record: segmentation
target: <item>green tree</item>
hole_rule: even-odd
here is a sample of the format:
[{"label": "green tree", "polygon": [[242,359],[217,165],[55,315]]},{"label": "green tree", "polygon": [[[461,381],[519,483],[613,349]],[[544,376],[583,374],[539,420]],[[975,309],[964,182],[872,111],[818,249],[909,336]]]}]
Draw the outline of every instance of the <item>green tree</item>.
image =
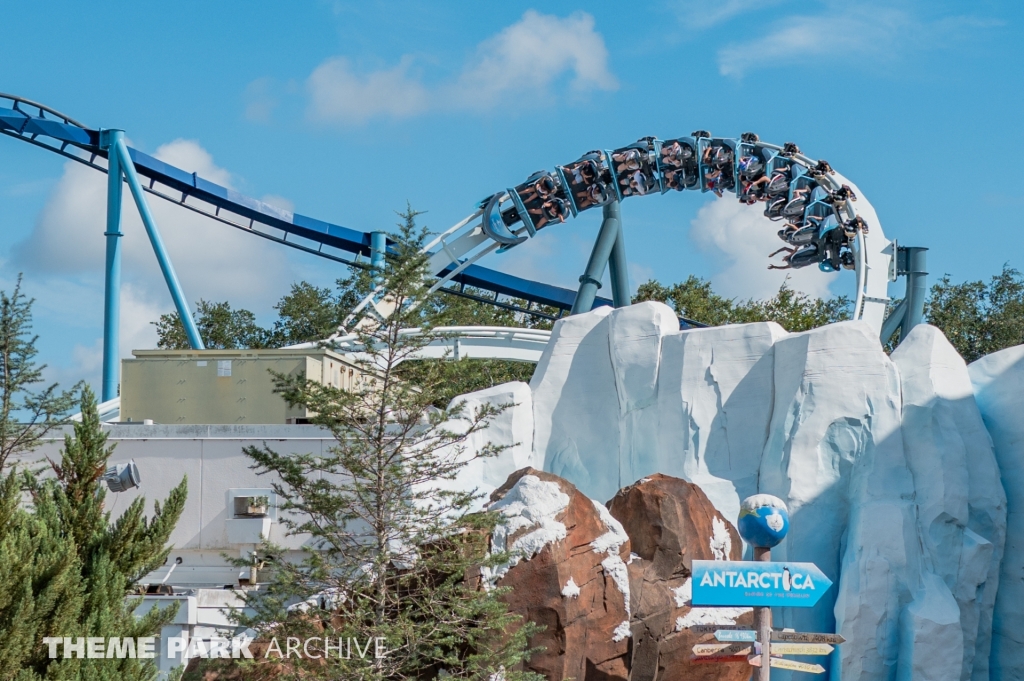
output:
[{"label": "green tree", "polygon": [[925,305],[925,318],[927,322],[939,328],[968,363],[993,352],[1024,343],[1024,278],[1021,273],[1007,264],[987,283],[981,280],[953,284],[948,273],[932,286],[929,298]]},{"label": "green tree", "polygon": [[174,617],[174,608],[152,611],[139,619],[133,614],[138,602],[127,599],[140,579],[164,563],[168,554],[167,542],[185,504],[186,480],[173,490],[162,507],[158,501],[149,520],[144,516],[145,499],[139,496],[114,522],[104,507],[106,492],[101,479],[113,449],[101,427],[94,395],[86,387],[81,398],[82,421],[74,424],[74,435],[66,435],[60,463],[51,463],[54,476],[39,481],[26,474],[22,481],[31,493],[31,507],[18,507],[18,485],[12,472],[0,484],[0,569],[4,569],[0,589],[0,678],[93,681],[142,681],[156,678],[156,666],[151,659],[50,659],[44,637],[134,637],[153,636]]},{"label": "green tree", "polygon": [[790,288],[787,282],[783,282],[776,294],[770,298],[761,300],[751,299],[740,302],[720,296],[713,291],[710,282],[692,275],[684,281],[667,287],[656,281],[649,281],[639,287],[633,302],[655,300],[667,303],[682,317],[711,326],[734,323],[746,323],[766,321],[776,321],[788,331],[797,332],[850,318],[850,300],[843,295],[827,299],[813,298]]},{"label": "green tree", "polygon": [[359,302],[348,289],[341,288],[343,281],[339,281],[339,290],[333,291],[324,287],[317,287],[304,281],[292,285],[290,292],[281,299],[274,307],[278,312],[278,320],[274,322],[273,340],[276,345],[285,345],[325,340],[335,333],[348,314]]},{"label": "green tree", "polygon": [[[508,612],[500,589],[485,589],[468,577],[480,564],[492,564],[504,557],[488,555],[486,537],[496,520],[492,514],[470,513],[476,494],[447,488],[467,461],[465,439],[482,430],[501,409],[487,406],[470,413],[434,408],[432,396],[446,378],[440,364],[418,376],[417,386],[399,378],[396,370],[403,361],[435,338],[436,308],[427,294],[426,259],[419,251],[426,233],[415,226],[415,212],[406,212],[383,275],[383,296],[396,310],[384,323],[370,318],[355,327],[368,355],[365,383],[345,392],[314,382],[278,376],[280,388],[289,403],[305,406],[317,415],[311,420],[331,431],[337,443],[327,452],[303,455],[280,454],[265,446],[245,449],[259,473],[273,473],[280,481],[273,483],[284,523],[291,533],[309,534],[317,549],[300,562],[271,561],[272,579],[269,587],[252,593],[249,602],[258,615],[243,623],[269,629],[272,636],[367,638],[384,637],[388,654],[380,659],[331,659],[325,666],[316,660],[291,660],[287,663],[295,678],[396,679],[429,677],[443,669],[451,678],[484,679],[503,672],[506,679],[535,677],[513,669],[527,654],[527,639],[536,629]],[[288,614],[286,605],[326,596],[344,601],[342,607]],[[351,282],[360,297],[376,285],[373,273],[359,272]],[[490,445],[474,456],[494,456],[503,448]],[[463,426],[455,431],[446,424],[461,417]],[[262,553],[279,556],[279,548],[264,546]],[[418,327],[423,333],[414,337],[401,332]],[[249,670],[247,678],[257,678],[258,670]]]},{"label": "green tree", "polygon": [[25,297],[21,290],[22,280],[20,274],[12,294],[0,291],[0,474],[4,471],[9,458],[33,450],[48,433],[65,422],[65,415],[74,404],[77,385],[69,391],[60,391],[56,382],[47,386],[42,374],[47,365],[37,365],[35,359],[37,354],[36,343],[38,337],[32,334],[32,300]]},{"label": "green tree", "polygon": [[[229,302],[210,302],[201,299],[197,304],[197,310],[193,315],[197,328],[207,349],[265,348],[273,341],[272,334],[257,324],[253,313],[244,309],[232,309]],[[191,347],[179,316],[176,312],[162,315],[157,322],[152,322],[157,328],[158,340],[157,347],[164,349],[187,349]]]}]

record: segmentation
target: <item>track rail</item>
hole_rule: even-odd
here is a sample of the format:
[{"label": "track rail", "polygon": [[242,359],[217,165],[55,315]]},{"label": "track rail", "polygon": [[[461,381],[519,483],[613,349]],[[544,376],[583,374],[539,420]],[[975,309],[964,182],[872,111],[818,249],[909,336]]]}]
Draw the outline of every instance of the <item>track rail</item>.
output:
[{"label": "track rail", "polygon": [[[572,172],[588,158],[596,160],[595,167],[610,175],[605,202],[658,191],[631,191],[631,185],[615,175],[615,154],[635,152],[652,168],[651,177],[661,194],[669,190],[673,169],[662,166],[659,155],[665,144],[682,141],[700,152],[710,145],[727,146],[737,153],[753,144],[767,157],[785,157],[795,167],[808,172],[819,163],[796,150],[744,138],[711,138],[709,133],[697,132],[692,136],[664,142],[650,137],[616,151],[593,151],[578,161],[545,174],[561,192],[565,205],[559,220],[546,220],[528,205],[527,195],[538,177],[482,200],[472,214],[428,243],[431,270],[438,279],[433,288],[460,291],[468,286],[490,292],[499,304],[501,295],[526,301],[526,307],[512,306],[532,314],[532,305],[550,306],[562,313],[571,310],[577,291],[517,277],[477,265],[477,261],[495,251],[503,252],[536,235],[540,230],[595,205],[583,205],[573,190]],[[165,163],[131,147],[127,150],[138,174],[145,179],[144,191],[240,230],[321,257],[354,266],[368,266],[371,256],[371,234],[275,207]],[[17,96],[0,93],[0,133],[64,156],[102,172],[107,170],[106,152],[100,148],[100,129],[92,129],[49,107]],[[854,316],[880,330],[885,316],[894,246],[886,239],[872,205],[861,195],[856,209],[848,200],[833,211],[842,221],[862,217],[870,227],[868,234],[860,230],[848,247],[856,258],[857,288]],[[844,185],[856,187],[841,175],[832,172],[815,175],[814,184],[832,193]],[[699,185],[684,187],[707,191],[705,169],[700,166]],[[595,298],[593,307],[612,304],[607,298]],[[374,302],[371,296],[362,306]]]}]

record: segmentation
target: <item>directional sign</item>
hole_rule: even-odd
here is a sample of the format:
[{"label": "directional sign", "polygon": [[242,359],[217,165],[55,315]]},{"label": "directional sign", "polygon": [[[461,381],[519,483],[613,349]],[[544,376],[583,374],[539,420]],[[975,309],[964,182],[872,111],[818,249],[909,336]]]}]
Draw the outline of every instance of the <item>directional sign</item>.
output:
[{"label": "directional sign", "polygon": [[690,658],[690,664],[696,664],[723,663],[748,662],[748,657],[745,655],[735,655],[731,656],[715,656],[693,657]]},{"label": "directional sign", "polygon": [[833,583],[812,563],[716,561],[695,560],[692,564],[692,605],[697,606],[754,606],[813,607]]},{"label": "directional sign", "polygon": [[772,641],[787,641],[792,642],[815,643],[841,644],[845,642],[845,638],[838,634],[808,633],[785,631],[773,631],[772,636]]},{"label": "directional sign", "polygon": [[771,653],[781,655],[829,655],[834,649],[832,645],[821,643],[800,643],[778,642],[772,642],[771,647]]},{"label": "directional sign", "polygon": [[701,656],[719,655],[721,656],[748,655],[753,652],[749,643],[739,642],[735,643],[713,643],[697,644],[693,646],[692,651],[694,655]]},{"label": "directional sign", "polygon": [[749,629],[750,625],[728,624],[701,624],[697,625],[692,625],[688,627],[689,632],[700,635],[709,634],[713,634],[717,631],[721,630],[738,629]]},{"label": "directional sign", "polygon": [[752,642],[756,641],[756,632],[752,630],[720,630],[715,632],[715,638],[719,641],[740,642]]},{"label": "directional sign", "polygon": [[[782,658],[772,657],[770,660],[770,667],[775,668],[784,669],[819,674],[824,672],[825,668],[818,664],[810,664]],[[748,663],[756,667],[761,667],[761,656],[753,656],[748,658]]]}]

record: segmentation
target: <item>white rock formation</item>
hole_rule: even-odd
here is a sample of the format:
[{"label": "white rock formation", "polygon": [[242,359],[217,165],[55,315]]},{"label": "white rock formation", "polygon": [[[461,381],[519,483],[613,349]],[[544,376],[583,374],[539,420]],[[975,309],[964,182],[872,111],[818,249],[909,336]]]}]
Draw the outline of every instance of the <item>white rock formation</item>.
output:
[{"label": "white rock formation", "polygon": [[[509,475],[517,470],[530,466],[540,468],[540,462],[534,460],[533,447],[533,417],[532,394],[528,385],[520,381],[505,384],[457,397],[449,404],[452,409],[461,404],[463,418],[448,423],[444,426],[454,432],[464,433],[469,428],[469,420],[482,405],[489,405],[497,410],[505,405],[505,409],[489,420],[487,427],[470,435],[464,444],[465,458],[470,459],[455,481],[435,486],[459,489],[477,489],[481,494],[475,505],[475,510],[480,510],[487,504],[487,495],[506,481]],[[490,443],[508,447],[495,456],[482,458],[473,457]]]},{"label": "white rock formation", "polygon": [[1024,346],[1016,346],[992,354],[976,361],[968,367],[978,405],[992,440],[1006,495],[1007,509],[1005,554],[1002,559],[999,586],[995,601],[990,662],[990,678],[994,680],[1024,679],[1024,564]]},{"label": "white rock formation", "polygon": [[[991,615],[998,586],[1005,534],[1006,501],[993,448],[974,397],[973,389],[965,362],[937,328],[920,324],[903,340],[892,356],[902,378],[904,447],[914,479],[919,527],[927,569],[940,577],[959,608],[963,652],[960,679],[988,679],[991,642]],[[950,556],[959,556],[959,561],[950,560]],[[932,592],[942,591],[937,585]]]},{"label": "white rock formation", "polygon": [[[772,552],[775,559],[815,562],[835,584],[813,609],[777,608],[776,625],[807,631],[840,631],[846,638],[833,673],[848,681],[888,681],[897,677],[949,681],[1024,677],[1024,542],[1011,541],[1002,557],[1009,506],[1011,537],[1024,535],[1024,443],[1024,348],[997,354],[967,368],[936,329],[917,327],[890,361],[867,325],[849,321],[793,335],[770,323],[678,331],[671,309],[658,303],[645,303],[614,311],[604,308],[558,321],[526,394],[516,384],[492,389],[491,394],[516,393],[517,413],[531,408],[532,452],[519,451],[493,479],[474,472],[473,484],[494,488],[522,460],[566,478],[594,500],[605,501],[623,486],[657,472],[697,482],[725,517],[736,518],[741,498],[760,492],[781,496],[791,510],[790,536]],[[513,415],[507,433],[527,428]],[[981,409],[980,414],[972,395],[972,379]]]}]

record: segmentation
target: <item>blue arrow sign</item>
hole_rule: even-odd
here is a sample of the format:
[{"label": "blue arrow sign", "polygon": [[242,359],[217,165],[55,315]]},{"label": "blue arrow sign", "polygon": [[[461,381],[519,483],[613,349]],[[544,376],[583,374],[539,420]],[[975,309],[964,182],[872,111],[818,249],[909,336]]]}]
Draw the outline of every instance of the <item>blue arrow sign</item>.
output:
[{"label": "blue arrow sign", "polygon": [[692,564],[692,605],[697,606],[752,606],[813,607],[832,583],[813,563],[713,561],[694,560]]},{"label": "blue arrow sign", "polygon": [[752,642],[756,641],[756,632],[752,630],[719,630],[715,632],[715,637],[718,641],[725,642]]}]

